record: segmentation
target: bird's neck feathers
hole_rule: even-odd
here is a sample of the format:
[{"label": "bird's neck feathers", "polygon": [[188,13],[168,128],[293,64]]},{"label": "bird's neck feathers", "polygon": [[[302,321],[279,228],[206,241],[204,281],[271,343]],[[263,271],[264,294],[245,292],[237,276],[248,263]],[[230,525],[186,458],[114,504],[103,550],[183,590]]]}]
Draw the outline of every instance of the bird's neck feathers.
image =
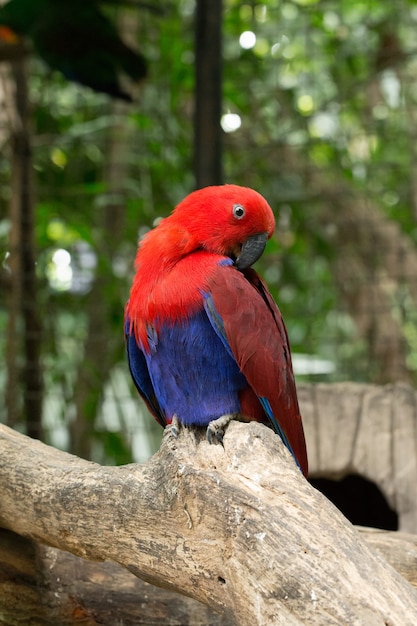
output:
[{"label": "bird's neck feathers", "polygon": [[195,244],[192,240],[191,235],[183,228],[172,226],[169,223],[169,218],[165,218],[157,227],[146,234],[139,246],[135,261],[136,276],[133,283],[139,283],[142,293],[144,294],[152,290],[155,285],[167,276],[179,261],[186,255],[195,250]]},{"label": "bird's neck feathers", "polygon": [[202,308],[203,304],[202,292],[207,289],[207,280],[222,258],[218,255],[202,250],[194,238],[186,229],[171,223],[168,217],[160,225],[145,236],[139,247],[135,262],[136,272],[126,310],[126,314],[134,328],[135,335],[144,347],[148,348],[147,329],[149,325],[156,326],[160,323],[174,323],[188,318]]}]

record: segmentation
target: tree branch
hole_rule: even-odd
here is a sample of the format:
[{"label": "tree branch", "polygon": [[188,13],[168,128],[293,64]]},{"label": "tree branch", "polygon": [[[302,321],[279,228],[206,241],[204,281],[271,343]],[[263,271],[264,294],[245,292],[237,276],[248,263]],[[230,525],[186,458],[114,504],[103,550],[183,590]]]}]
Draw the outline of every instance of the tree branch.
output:
[{"label": "tree branch", "polygon": [[187,597],[148,584],[113,562],[92,562],[55,548],[43,546],[9,531],[0,529],[0,621],[3,626],[29,625],[34,626],[150,626],[176,626],[184,624],[188,626],[232,626],[231,622],[208,607]]},{"label": "tree branch", "polygon": [[330,503],[304,480],[280,440],[262,425],[232,423],[226,433],[223,446],[211,446],[194,432],[183,429],[178,440],[167,434],[158,453],[143,466],[105,467],[79,459],[29,439],[5,427],[0,427],[0,524],[20,534],[93,560],[113,560],[148,582],[188,595],[230,616],[239,624],[307,624],[368,623],[398,625],[414,624],[417,607],[417,592],[385,562],[372,552],[356,531]]}]

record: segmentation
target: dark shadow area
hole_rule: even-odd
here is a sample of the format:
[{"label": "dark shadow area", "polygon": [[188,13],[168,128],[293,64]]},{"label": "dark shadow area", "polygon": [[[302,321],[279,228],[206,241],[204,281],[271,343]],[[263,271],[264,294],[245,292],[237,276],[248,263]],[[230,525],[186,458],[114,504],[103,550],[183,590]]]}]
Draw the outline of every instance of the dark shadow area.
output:
[{"label": "dark shadow area", "polygon": [[386,499],[376,484],[358,475],[350,475],[338,481],[322,478],[312,478],[309,482],[329,499],[346,517],[352,524],[391,530],[398,530],[398,514],[390,508]]}]

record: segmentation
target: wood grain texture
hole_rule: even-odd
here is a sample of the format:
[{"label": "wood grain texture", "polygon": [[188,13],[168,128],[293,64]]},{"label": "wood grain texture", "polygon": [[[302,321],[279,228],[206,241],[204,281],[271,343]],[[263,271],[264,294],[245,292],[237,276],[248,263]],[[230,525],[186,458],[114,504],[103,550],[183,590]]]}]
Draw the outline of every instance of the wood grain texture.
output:
[{"label": "wood grain texture", "polygon": [[206,606],[191,599],[146,583],[113,562],[92,562],[54,548],[41,545],[8,531],[0,530],[0,625],[5,626],[73,626],[190,626],[230,626],[230,622]]},{"label": "wood grain texture", "polygon": [[337,510],[305,481],[281,441],[264,425],[232,423],[226,433],[223,446],[211,446],[192,431],[183,429],[178,440],[167,434],[158,453],[143,466],[105,467],[76,458],[27,438],[5,427],[0,427],[0,525],[22,535],[90,559],[115,561],[144,580],[192,597],[208,605],[238,625],[354,624],[414,626],[417,613],[417,591],[376,554]]},{"label": "wood grain texture", "polygon": [[361,533],[361,535],[371,547],[379,552],[390,564],[393,567],[415,587],[417,588],[417,535],[409,533],[386,531],[378,529],[357,526],[357,530]]},{"label": "wood grain texture", "polygon": [[[232,620],[214,612],[208,607],[191,599],[145,583],[115,563],[88,561],[58,549],[41,545],[8,531],[0,530],[0,624],[7,626],[30,624],[34,626],[97,626],[114,626],[118,624],[129,626],[232,626]],[[357,528],[372,548],[377,549],[391,565],[417,587],[417,536],[404,533],[382,531],[363,527]]]}]

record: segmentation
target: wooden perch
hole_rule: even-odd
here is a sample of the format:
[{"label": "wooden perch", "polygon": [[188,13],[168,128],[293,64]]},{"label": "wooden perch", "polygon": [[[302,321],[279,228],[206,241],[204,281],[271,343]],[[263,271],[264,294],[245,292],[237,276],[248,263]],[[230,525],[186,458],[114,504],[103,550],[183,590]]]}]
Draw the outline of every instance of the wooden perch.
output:
[{"label": "wooden perch", "polygon": [[[188,626],[232,626],[232,621],[221,615],[213,612],[209,607],[189,598],[146,583],[115,563],[111,562],[92,562],[55,548],[44,546],[6,530],[0,530],[0,613],[3,625],[26,624],[33,626],[70,626],[113,626],[118,623],[127,626],[176,626],[184,624]],[[378,549],[393,566],[417,587],[417,535],[358,527],[370,545]]]},{"label": "wooden perch", "polygon": [[230,617],[238,625],[269,624],[363,624],[399,626],[415,625],[417,612],[417,591],[371,549],[359,534],[331,504],[305,481],[277,436],[262,425],[233,423],[227,429],[223,446],[211,446],[192,431],[183,429],[178,440],[167,434],[158,453],[143,466],[103,467],[72,456],[25,437],[5,427],[0,426],[0,525],[22,535],[92,560],[113,560],[144,580],[195,598]]},{"label": "wooden perch", "polygon": [[417,534],[388,531],[373,528],[356,526],[357,528],[370,546],[380,552],[392,567],[409,581],[413,586],[417,588]]},{"label": "wooden perch", "polygon": [[60,550],[42,545],[0,528],[0,625],[5,626],[101,626],[177,626],[186,624],[190,626],[232,626],[231,622],[208,607],[192,599],[146,583],[115,563],[89,561]]},{"label": "wooden perch", "polygon": [[[118,623],[127,626],[177,626],[182,623],[191,626],[232,626],[232,622],[199,602],[144,582],[123,568],[112,562],[99,563],[86,560],[55,548],[44,546],[6,530],[0,530],[0,613],[3,624],[31,624],[35,626],[73,626],[80,623],[84,626],[113,626]],[[400,567],[404,576],[414,577],[414,584],[417,585],[417,535],[360,528],[369,543],[378,549],[396,567]]]}]

